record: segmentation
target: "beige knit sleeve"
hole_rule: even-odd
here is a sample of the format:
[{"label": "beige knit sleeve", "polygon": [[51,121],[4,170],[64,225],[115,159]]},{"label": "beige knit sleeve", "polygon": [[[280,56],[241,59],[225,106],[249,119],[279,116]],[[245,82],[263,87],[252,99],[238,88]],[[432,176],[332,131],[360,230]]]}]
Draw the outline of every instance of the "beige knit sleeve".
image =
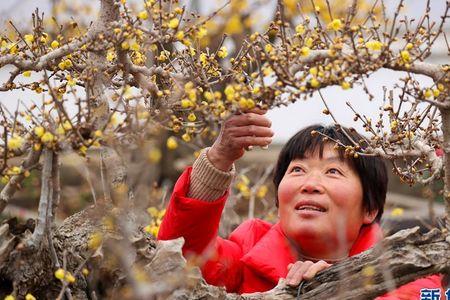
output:
[{"label": "beige knit sleeve", "polygon": [[217,169],[209,160],[206,154],[209,148],[204,148],[201,152],[199,156],[194,163],[193,166],[190,178],[190,185],[187,197],[199,199],[206,201],[213,201],[222,196],[228,189],[235,174],[235,169],[234,164],[231,170],[227,172]]}]

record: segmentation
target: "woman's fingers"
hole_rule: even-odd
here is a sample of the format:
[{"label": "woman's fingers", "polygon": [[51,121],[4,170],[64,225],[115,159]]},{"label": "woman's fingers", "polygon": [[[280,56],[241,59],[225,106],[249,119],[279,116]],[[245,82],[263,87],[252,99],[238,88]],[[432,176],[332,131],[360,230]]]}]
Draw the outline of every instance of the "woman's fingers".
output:
[{"label": "woman's fingers", "polygon": [[313,278],[317,273],[327,268],[332,265],[325,262],[326,261],[321,261],[314,263],[310,261],[300,262],[302,261],[297,261],[296,263],[288,265],[288,273],[286,277],[286,281],[288,285],[292,286],[296,286],[303,280],[309,280]]},{"label": "woman's fingers", "polygon": [[290,269],[286,278],[287,284],[292,286],[296,286],[300,283],[303,278],[303,274],[314,264],[313,262],[309,261],[302,262],[298,261]]},{"label": "woman's fingers", "polygon": [[234,147],[239,148],[245,148],[251,146],[265,146],[269,145],[272,141],[272,137],[264,137],[248,136],[244,136],[242,137],[234,137],[232,142]]},{"label": "woman's fingers", "polygon": [[228,134],[229,134],[235,137],[249,136],[262,137],[271,137],[275,134],[274,133],[270,128],[262,126],[250,125],[246,126],[234,127],[228,130]]},{"label": "woman's fingers", "polygon": [[244,114],[236,115],[233,116],[224,123],[225,128],[253,125],[260,126],[269,127],[271,126],[271,122],[268,118],[261,114],[253,113],[249,112]]},{"label": "woman's fingers", "polygon": [[331,266],[331,265],[322,260],[312,265],[303,275],[303,279],[308,280],[312,279],[317,273]]}]

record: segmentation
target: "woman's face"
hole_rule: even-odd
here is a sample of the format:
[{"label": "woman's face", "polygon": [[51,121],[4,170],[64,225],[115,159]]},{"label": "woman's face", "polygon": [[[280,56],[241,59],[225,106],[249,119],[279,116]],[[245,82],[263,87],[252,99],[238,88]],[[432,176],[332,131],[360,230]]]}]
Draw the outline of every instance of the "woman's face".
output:
[{"label": "woman's face", "polygon": [[364,212],[363,205],[363,191],[360,179],[355,170],[345,161],[341,161],[338,153],[331,144],[326,144],[323,153],[324,157],[320,158],[318,152],[308,155],[303,159],[296,159],[291,162],[278,188],[279,210],[280,225],[287,237],[294,241],[304,251],[304,255],[326,255],[329,250],[345,255],[358,236],[361,226],[372,222],[376,216],[376,212],[369,215]]}]

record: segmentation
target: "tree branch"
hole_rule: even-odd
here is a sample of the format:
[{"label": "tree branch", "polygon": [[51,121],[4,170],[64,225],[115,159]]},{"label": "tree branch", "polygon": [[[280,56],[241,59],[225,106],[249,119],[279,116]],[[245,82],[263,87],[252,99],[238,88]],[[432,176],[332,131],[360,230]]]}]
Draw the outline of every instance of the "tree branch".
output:
[{"label": "tree branch", "polygon": [[21,165],[22,167],[22,172],[19,174],[12,177],[7,184],[2,190],[0,194],[0,214],[8,204],[10,199],[12,198],[14,194],[18,189],[21,183],[25,178],[24,173],[32,167],[38,163],[41,154],[41,150],[35,151],[34,149],[30,149],[28,155]]}]

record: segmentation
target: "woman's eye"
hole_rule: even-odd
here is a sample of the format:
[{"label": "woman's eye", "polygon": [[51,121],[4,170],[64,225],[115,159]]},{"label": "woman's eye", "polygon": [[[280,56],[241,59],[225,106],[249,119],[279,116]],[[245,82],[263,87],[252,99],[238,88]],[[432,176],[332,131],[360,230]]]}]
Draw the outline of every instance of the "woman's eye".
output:
[{"label": "woman's eye", "polygon": [[301,167],[295,166],[291,169],[291,172],[302,172],[303,170]]},{"label": "woman's eye", "polygon": [[330,168],[327,172],[331,174],[342,174],[338,169],[334,168]]}]

